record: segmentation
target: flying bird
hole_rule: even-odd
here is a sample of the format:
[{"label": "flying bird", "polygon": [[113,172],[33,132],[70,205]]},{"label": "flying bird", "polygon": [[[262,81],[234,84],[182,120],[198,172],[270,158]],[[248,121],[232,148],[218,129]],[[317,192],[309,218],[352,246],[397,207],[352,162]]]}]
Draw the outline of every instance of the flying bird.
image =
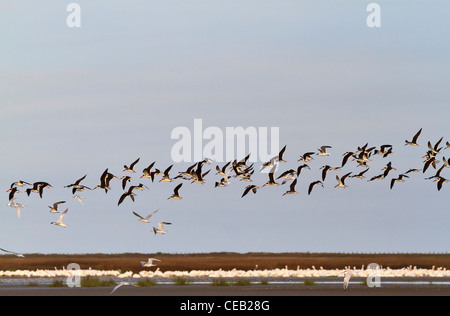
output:
[{"label": "flying bird", "polygon": [[312,191],[313,191],[314,187],[319,185],[323,187],[324,187],[323,183],[321,181],[317,181],[312,183],[311,183],[308,190],[308,195],[311,195]]},{"label": "flying bird", "polygon": [[164,172],[164,174],[162,178],[159,182],[172,182],[173,180],[171,179],[169,174],[171,169],[172,169],[173,165],[169,166]]},{"label": "flying bird", "polygon": [[241,197],[241,198],[245,197],[251,190],[254,194],[256,194],[258,189],[259,189],[259,187],[255,185],[250,185],[248,186],[247,186],[242,196]]},{"label": "flying bird", "polygon": [[127,165],[124,165],[124,172],[136,173],[136,171],[134,171],[134,168],[136,164],[140,161],[140,158],[139,158],[128,167]]},{"label": "flying bird", "polygon": [[400,174],[398,178],[393,178],[391,181],[390,189],[392,190],[396,182],[404,182],[406,181],[402,178],[408,178],[410,177],[404,174]]},{"label": "flying bird", "polygon": [[1,251],[8,254],[12,255],[16,255],[15,256],[20,258],[24,258],[26,257],[22,254],[10,251],[0,248],[0,252]]},{"label": "flying bird", "polygon": [[352,174],[350,173],[349,173],[345,175],[341,178],[338,177],[340,176],[336,176],[336,181],[337,179],[338,183],[335,187],[336,188],[341,187],[339,188],[344,188],[344,189],[348,187],[345,183],[345,180]]},{"label": "flying bird", "polygon": [[66,201],[59,201],[61,202],[57,202],[52,205],[54,206],[49,206],[51,214],[52,213],[59,213],[58,208],[59,205],[62,204],[66,203]]},{"label": "flying bird", "polygon": [[320,151],[316,154],[319,156],[330,156],[330,155],[327,151],[327,149],[331,149],[333,147],[329,146],[323,146],[318,150]]},{"label": "flying bird", "polygon": [[63,220],[66,215],[67,214],[69,209],[66,209],[60,216],[58,220],[56,222],[52,222],[49,224],[62,227],[64,228],[68,226],[67,225],[63,223]]},{"label": "flying bird", "polygon": [[411,141],[406,140],[405,142],[405,146],[409,145],[414,146],[420,146],[420,144],[418,144],[418,140],[422,132],[422,129],[420,129],[418,133],[414,136],[413,140]]},{"label": "flying bird", "polygon": [[168,200],[173,199],[175,199],[180,200],[184,198],[182,197],[180,197],[179,192],[180,188],[184,185],[182,183],[178,185],[174,190],[174,192],[172,196],[168,198]]},{"label": "flying bird", "polygon": [[159,211],[160,210],[157,210],[155,211],[147,216],[147,217],[144,218],[135,212],[133,212],[134,215],[140,219],[138,221],[145,223],[150,223],[150,221],[149,221],[151,217]]},{"label": "flying bird", "polygon": [[161,222],[158,224],[158,228],[153,227],[153,231],[155,235],[158,234],[166,234],[167,232],[163,230],[164,225],[172,225],[172,223],[165,222]]},{"label": "flying bird", "polygon": [[145,268],[154,267],[158,265],[152,263],[155,261],[161,262],[162,261],[157,259],[151,258],[150,258],[149,257],[148,262],[141,261],[141,265]]},{"label": "flying bird", "polygon": [[298,194],[300,193],[296,191],[295,188],[297,184],[297,179],[296,179],[291,183],[290,190],[284,193],[283,196],[287,195]]}]

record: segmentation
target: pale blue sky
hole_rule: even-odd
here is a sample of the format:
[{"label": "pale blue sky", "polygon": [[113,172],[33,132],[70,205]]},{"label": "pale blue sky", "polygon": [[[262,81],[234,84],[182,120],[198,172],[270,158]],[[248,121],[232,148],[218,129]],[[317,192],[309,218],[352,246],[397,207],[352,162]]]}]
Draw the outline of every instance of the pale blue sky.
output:
[{"label": "pale blue sky", "polygon": [[[346,191],[335,189],[334,172],[329,177],[324,188],[307,197],[307,185],[320,177],[319,169],[323,164],[340,165],[342,154],[368,142],[375,147],[390,142],[398,155],[374,161],[369,176],[377,175],[389,160],[402,172],[412,168],[420,168],[427,147],[404,147],[403,143],[423,127],[422,144],[444,137],[449,141],[450,55],[448,1],[378,1],[382,9],[382,28],[373,30],[366,26],[366,6],[371,2],[337,1],[78,1],[82,9],[82,28],[70,30],[66,25],[66,3],[59,1],[21,1],[1,0],[0,5],[0,137],[2,145],[0,187],[6,191],[11,183],[18,180],[51,182],[56,188],[46,192],[43,199],[18,195],[17,201],[26,205],[20,222],[13,209],[9,208],[6,193],[0,207],[0,247],[28,253],[131,252],[282,251],[449,252],[449,186],[440,191],[420,173],[390,192],[388,181],[369,183],[351,180]],[[95,187],[106,167],[121,177],[124,165],[140,157],[139,172],[155,160],[161,170],[171,165],[172,130],[181,125],[192,129],[195,118],[203,119],[204,126],[280,127],[281,145],[287,144],[288,167],[296,168],[299,155],[326,145],[333,146],[331,158],[317,159],[311,164],[312,171],[299,180],[300,196],[281,197],[287,188],[265,188],[256,195],[240,199],[245,185],[236,181],[226,189],[213,189],[213,183],[220,178],[212,176],[205,186],[186,183],[182,189],[183,201],[166,201],[176,184],[142,182],[151,189],[138,194],[135,205],[129,201],[117,208],[117,202],[122,191],[117,182],[108,196],[99,191],[85,193],[86,207],[79,205],[63,187],[88,173],[85,185]],[[146,214],[160,208],[155,220],[174,222],[166,236],[153,236],[150,225],[139,224],[131,212]],[[55,219],[46,206],[67,199],[70,210],[65,220],[68,229],[48,225]],[[266,175],[255,175],[255,184],[263,185]],[[340,173],[362,171],[353,164]],[[185,170],[187,163],[174,166],[174,171]],[[443,176],[450,177],[446,169]]]}]

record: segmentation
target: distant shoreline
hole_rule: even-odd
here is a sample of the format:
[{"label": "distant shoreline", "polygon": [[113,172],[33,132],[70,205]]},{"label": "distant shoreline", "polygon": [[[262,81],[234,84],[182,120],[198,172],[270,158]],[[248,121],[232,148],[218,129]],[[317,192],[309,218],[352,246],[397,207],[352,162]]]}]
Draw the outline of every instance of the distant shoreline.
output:
[{"label": "distant shoreline", "polygon": [[332,269],[359,268],[366,267],[373,262],[385,268],[398,269],[409,267],[414,267],[426,269],[439,268],[450,269],[450,254],[349,254],[327,253],[248,253],[219,252],[215,253],[201,253],[179,254],[157,253],[150,254],[138,253],[105,254],[25,254],[25,259],[10,255],[0,255],[0,271],[13,270],[61,269],[72,263],[78,263],[82,269],[135,271],[142,271],[141,261],[145,261],[149,258],[157,258],[161,261],[156,268],[163,272],[167,271],[218,270],[229,270],[236,269],[240,270],[269,269],[283,269],[287,267],[294,270],[298,268],[302,269],[315,268]]}]

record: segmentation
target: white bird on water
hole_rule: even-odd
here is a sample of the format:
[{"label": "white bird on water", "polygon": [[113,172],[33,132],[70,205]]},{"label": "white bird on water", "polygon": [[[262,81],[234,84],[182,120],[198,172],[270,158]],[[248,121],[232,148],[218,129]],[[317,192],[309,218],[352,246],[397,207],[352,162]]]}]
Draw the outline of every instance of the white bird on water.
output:
[{"label": "white bird on water", "polygon": [[153,260],[154,261],[162,262],[160,260],[152,258],[150,258],[149,257],[148,262],[141,261],[141,265],[144,267],[154,267],[158,265],[153,264]]},{"label": "white bird on water", "polygon": [[345,292],[348,288],[350,280],[353,274],[354,273],[350,270],[348,270],[344,272],[345,276],[344,278],[344,282],[343,286]]},{"label": "white bird on water", "polygon": [[66,209],[60,216],[58,220],[59,221],[49,223],[56,226],[64,227],[63,228],[67,227],[67,225],[63,223],[63,220],[69,209]]},{"label": "white bird on water", "polygon": [[120,283],[115,287],[114,288],[110,294],[111,295],[113,295],[117,290],[123,286],[130,286],[139,287],[139,286],[132,284],[128,282],[122,282]]}]

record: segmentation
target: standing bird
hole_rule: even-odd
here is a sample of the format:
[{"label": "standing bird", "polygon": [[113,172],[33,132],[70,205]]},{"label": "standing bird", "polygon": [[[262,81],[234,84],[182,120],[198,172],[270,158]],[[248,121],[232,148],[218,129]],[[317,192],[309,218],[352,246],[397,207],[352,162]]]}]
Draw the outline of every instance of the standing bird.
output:
[{"label": "standing bird", "polygon": [[311,183],[309,187],[308,194],[309,195],[311,194],[313,189],[314,189],[315,186],[319,185],[323,187],[324,187],[323,183],[321,181],[318,181]]},{"label": "standing bird", "polygon": [[414,137],[412,141],[405,140],[405,146],[409,145],[414,146],[420,146],[420,144],[418,144],[418,140],[422,132],[422,129],[419,130],[419,131]]},{"label": "standing bird", "polygon": [[66,215],[67,214],[69,209],[66,209],[60,216],[58,220],[56,222],[52,222],[49,224],[53,225],[58,226],[65,228],[67,227],[67,225],[63,223],[63,220]]},{"label": "standing bird", "polygon": [[140,161],[140,158],[139,158],[128,167],[127,165],[124,165],[124,172],[136,173],[136,171],[134,171],[134,168],[136,164]]},{"label": "standing bird", "polygon": [[344,281],[343,286],[344,291],[346,291],[348,288],[350,281],[351,277],[352,279],[353,272],[351,270],[347,270],[345,273]]},{"label": "standing bird", "polygon": [[184,185],[182,183],[178,185],[174,190],[174,194],[170,197],[169,196],[168,200],[173,199],[175,199],[180,200],[184,198],[182,197],[180,197],[179,192],[180,188]]}]

